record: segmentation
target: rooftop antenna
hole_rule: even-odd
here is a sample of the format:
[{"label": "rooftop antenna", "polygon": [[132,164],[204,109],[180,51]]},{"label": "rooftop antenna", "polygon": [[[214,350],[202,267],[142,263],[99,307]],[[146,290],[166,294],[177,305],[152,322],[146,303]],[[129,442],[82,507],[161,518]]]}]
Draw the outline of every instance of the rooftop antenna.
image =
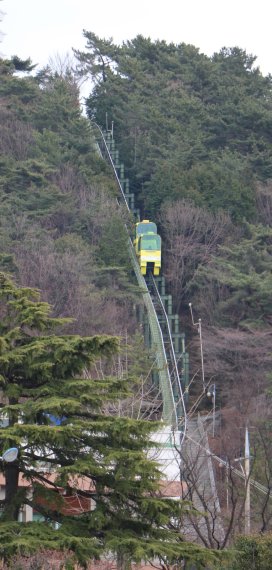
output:
[{"label": "rooftop antenna", "polygon": [[192,305],[192,303],[189,303],[189,305],[192,321],[193,326],[196,326],[199,335],[200,343],[201,364],[202,381],[203,389],[204,393],[205,391],[205,384],[204,365],[203,349],[202,334],[202,327],[201,318],[199,318],[197,322],[194,321]]}]

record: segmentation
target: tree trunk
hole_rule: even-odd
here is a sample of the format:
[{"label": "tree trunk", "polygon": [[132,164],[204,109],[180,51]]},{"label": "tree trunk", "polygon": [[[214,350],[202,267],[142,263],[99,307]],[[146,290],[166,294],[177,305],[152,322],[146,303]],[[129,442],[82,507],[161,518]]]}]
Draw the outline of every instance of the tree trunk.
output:
[{"label": "tree trunk", "polygon": [[117,555],[117,570],[130,570],[131,568],[131,564],[127,556],[120,552],[118,552]]},{"label": "tree trunk", "polygon": [[5,494],[5,506],[3,515],[2,519],[9,520],[13,520],[17,521],[19,513],[20,506],[17,495],[18,491],[19,475],[19,466],[17,461],[16,461],[9,464],[5,464],[6,491]]}]

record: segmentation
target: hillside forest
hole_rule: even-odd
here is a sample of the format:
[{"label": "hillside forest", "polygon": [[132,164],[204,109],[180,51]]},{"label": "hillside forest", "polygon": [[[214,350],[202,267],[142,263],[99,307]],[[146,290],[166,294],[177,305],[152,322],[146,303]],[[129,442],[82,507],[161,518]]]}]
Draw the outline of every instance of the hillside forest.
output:
[{"label": "hillside forest", "polygon": [[[271,401],[272,227],[272,134],[271,76],[264,77],[256,65],[254,56],[237,47],[222,49],[209,58],[192,45],[176,45],[139,36],[117,47],[111,40],[102,40],[90,32],[85,32],[86,52],[74,51],[78,61],[77,72],[83,76],[91,75],[95,86],[86,101],[87,116],[102,126],[114,124],[114,136],[142,216],[157,221],[163,240],[163,272],[186,336],[190,362],[190,402],[192,407],[201,389],[201,369],[199,339],[192,324],[189,308],[190,302],[197,318],[201,317],[203,344],[205,380],[216,387],[216,403],[219,419],[213,445],[219,455],[233,459],[244,455],[244,432],[246,424],[249,428],[255,474],[270,488],[272,460],[269,443],[271,426]],[[263,530],[270,528],[270,514],[261,508]],[[211,407],[205,396],[199,405],[207,411]]]},{"label": "hillside forest", "polygon": [[97,37],[91,32],[85,32],[86,52],[74,51],[78,59],[78,73],[92,75],[95,86],[86,102],[88,117],[102,126],[114,120],[114,136],[142,215],[158,222],[163,239],[163,272],[186,334],[192,375],[199,369],[199,349],[196,345],[188,308],[189,301],[202,321],[205,368],[207,379],[217,384],[224,434],[231,427],[238,431],[229,434],[238,455],[241,444],[239,431],[247,423],[270,422],[271,341],[272,197],[272,123],[271,76],[264,77],[255,64],[255,57],[236,47],[223,49],[209,58],[192,45],[176,45],[139,36],[119,46]]},{"label": "hillside forest", "polygon": [[[193,305],[195,316],[201,317],[206,382],[217,386],[217,411],[221,413],[213,443],[217,453],[232,459],[241,455],[245,426],[249,426],[255,472],[262,483],[270,487],[272,483],[271,423],[272,247],[272,76],[263,76],[255,63],[254,56],[237,47],[223,48],[210,58],[191,45],[165,43],[140,36],[119,46],[85,30],[86,51],[74,50],[75,61],[36,70],[31,61],[15,56],[9,60],[0,59],[0,135],[0,271],[10,276],[19,286],[39,289],[42,302],[52,305],[52,318],[59,319],[64,335],[113,335],[120,338],[121,352],[111,362],[110,374],[137,383],[149,374],[152,356],[144,346],[137,315],[142,302],[127,252],[127,237],[124,221],[132,227],[134,221],[118,205],[116,184],[107,164],[100,155],[94,122],[104,129],[113,124],[115,141],[142,216],[156,222],[163,240],[163,272],[184,332],[189,355],[191,384],[188,404],[193,406],[201,390],[201,366],[198,335],[191,321],[189,302]],[[83,113],[79,102],[81,81],[91,77],[93,88],[85,102],[87,116]],[[262,532],[271,530],[272,508],[266,504],[262,511]],[[102,380],[107,371],[102,355],[99,365],[94,365],[94,375]],[[199,410],[210,410],[210,403],[203,396]]]}]

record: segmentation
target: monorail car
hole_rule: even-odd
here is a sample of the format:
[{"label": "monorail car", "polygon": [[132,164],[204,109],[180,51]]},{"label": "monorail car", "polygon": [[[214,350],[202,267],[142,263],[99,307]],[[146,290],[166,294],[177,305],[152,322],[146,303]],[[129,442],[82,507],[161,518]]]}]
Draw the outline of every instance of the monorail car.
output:
[{"label": "monorail car", "polygon": [[161,265],[161,237],[157,233],[157,227],[155,223],[148,220],[144,220],[136,224],[136,237],[134,243],[138,260],[142,275],[146,275],[150,271],[156,276],[160,275]]}]

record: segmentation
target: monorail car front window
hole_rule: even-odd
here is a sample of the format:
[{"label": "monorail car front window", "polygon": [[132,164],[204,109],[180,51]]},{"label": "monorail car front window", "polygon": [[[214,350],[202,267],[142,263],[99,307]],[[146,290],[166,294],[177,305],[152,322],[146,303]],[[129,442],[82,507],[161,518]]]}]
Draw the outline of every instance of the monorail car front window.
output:
[{"label": "monorail car front window", "polygon": [[156,235],[152,234],[154,235],[144,235],[141,239],[141,249],[144,250],[159,250],[161,247],[161,240],[160,236]]},{"label": "monorail car front window", "polygon": [[149,223],[138,223],[136,227],[136,231],[137,235],[141,235],[149,233],[157,233],[157,228],[156,224],[152,222],[147,222]]}]

